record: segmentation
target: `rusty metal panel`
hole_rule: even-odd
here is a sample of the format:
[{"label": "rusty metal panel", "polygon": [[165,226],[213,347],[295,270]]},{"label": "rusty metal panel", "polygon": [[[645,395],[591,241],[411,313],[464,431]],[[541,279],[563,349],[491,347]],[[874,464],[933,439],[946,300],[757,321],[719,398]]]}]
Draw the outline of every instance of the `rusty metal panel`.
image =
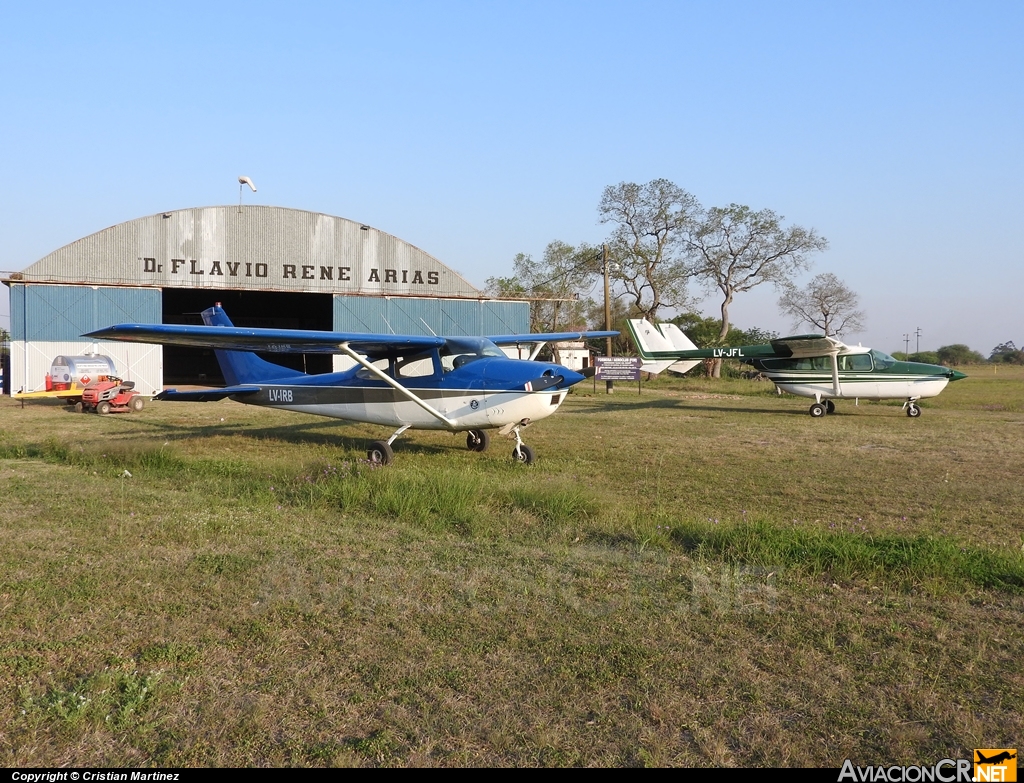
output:
[{"label": "rusty metal panel", "polygon": [[119,224],[60,248],[11,278],[15,282],[27,282],[308,292],[394,296],[479,298],[483,295],[456,272],[422,250],[379,230],[339,217],[293,209],[252,205],[184,209],[145,217]]}]

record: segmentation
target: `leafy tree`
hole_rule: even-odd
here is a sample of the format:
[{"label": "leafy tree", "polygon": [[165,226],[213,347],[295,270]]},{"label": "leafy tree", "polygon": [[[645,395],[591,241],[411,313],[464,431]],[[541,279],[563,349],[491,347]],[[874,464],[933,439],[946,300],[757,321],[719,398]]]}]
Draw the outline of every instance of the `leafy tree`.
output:
[{"label": "leafy tree", "polygon": [[741,330],[735,327],[731,327],[723,342],[720,336],[721,332],[721,320],[710,317],[704,317],[695,313],[685,313],[670,319],[699,347],[705,347],[722,345],[728,346],[754,345],[767,343],[779,336],[775,333],[755,327],[747,330]]},{"label": "leafy tree", "polygon": [[[619,356],[636,355],[636,350],[629,335],[626,319],[640,317],[639,313],[631,309],[629,303],[618,297],[613,296],[610,301],[611,329],[619,332],[618,336],[612,339],[613,354]],[[590,329],[600,331],[605,330],[605,312],[604,307],[603,302],[592,302],[589,314],[588,323]],[[605,339],[591,342],[600,355],[605,355]]]},{"label": "leafy tree", "polygon": [[[519,253],[513,261],[514,276],[503,278],[490,277],[486,282],[486,290],[493,295],[505,298],[524,298],[530,300],[530,332],[539,333],[585,329],[588,312],[594,303],[587,295],[595,275],[594,248],[584,244],[575,247],[556,239],[547,245],[542,260],[536,261],[529,254]],[[552,348],[557,362],[557,348]]]},{"label": "leafy tree", "polygon": [[486,282],[486,290],[493,295],[505,298],[530,298],[530,331],[536,333],[562,331],[585,327],[588,308],[593,304],[587,295],[592,286],[595,271],[593,258],[594,249],[584,244],[577,248],[556,239],[547,245],[542,260],[538,261],[528,254],[518,253],[513,261],[513,277],[489,277]]},{"label": "leafy tree", "polygon": [[956,366],[964,364],[977,364],[985,361],[984,357],[979,353],[970,349],[967,345],[960,344],[951,345],[940,347],[936,353],[940,364],[947,366]]},{"label": "leafy tree", "polygon": [[1009,341],[996,346],[992,351],[989,360],[993,362],[1017,364],[1024,364],[1024,351],[1018,349],[1012,341]]},{"label": "leafy tree", "polygon": [[687,284],[690,273],[686,260],[686,246],[681,240],[701,206],[694,196],[666,179],[656,179],[644,185],[624,182],[605,188],[598,206],[601,223],[613,223],[615,227],[608,240],[611,256],[616,264],[614,277],[623,287],[631,300],[631,308],[639,315],[654,321],[660,309],[684,306],[688,302]]},{"label": "leafy tree", "polygon": [[936,365],[940,364],[939,355],[934,351],[919,351],[921,352],[911,353],[907,358],[908,361]]},{"label": "leafy tree", "polygon": [[824,332],[825,336],[841,336],[847,332],[855,332],[863,329],[864,312],[858,309],[859,296],[832,273],[821,273],[812,278],[805,288],[799,288],[790,282],[783,283],[783,293],[778,302],[780,310],[794,319],[794,329],[806,324]]},{"label": "leafy tree", "polygon": [[[684,313],[671,320],[699,347],[720,346],[737,346],[765,344],[778,337],[777,333],[753,327],[744,331],[731,326],[724,341],[720,340],[721,326],[720,318],[704,317],[695,313]],[[695,375],[710,375],[714,372],[716,360],[708,359],[691,371]],[[723,371],[719,368],[719,375]]]},{"label": "leafy tree", "polygon": [[[730,328],[729,308],[736,294],[766,283],[782,287],[793,275],[809,266],[808,255],[825,250],[829,244],[813,230],[798,226],[782,227],[783,217],[768,209],[754,211],[746,206],[732,204],[723,208],[715,207],[701,212],[686,233],[684,240],[690,256],[692,273],[710,288],[719,290],[722,295],[720,340],[725,340]],[[715,376],[720,365],[717,361]]]}]

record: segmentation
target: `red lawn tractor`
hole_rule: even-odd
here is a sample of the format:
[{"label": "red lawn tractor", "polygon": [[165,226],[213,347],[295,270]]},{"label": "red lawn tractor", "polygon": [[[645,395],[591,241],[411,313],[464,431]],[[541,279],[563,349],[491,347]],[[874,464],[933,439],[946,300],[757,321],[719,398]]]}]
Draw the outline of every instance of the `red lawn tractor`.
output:
[{"label": "red lawn tractor", "polygon": [[94,411],[101,415],[120,412],[138,412],[143,409],[145,402],[144,398],[134,390],[135,382],[125,381],[112,377],[107,380],[96,384],[83,390],[81,402],[76,404],[75,408],[84,411]]}]

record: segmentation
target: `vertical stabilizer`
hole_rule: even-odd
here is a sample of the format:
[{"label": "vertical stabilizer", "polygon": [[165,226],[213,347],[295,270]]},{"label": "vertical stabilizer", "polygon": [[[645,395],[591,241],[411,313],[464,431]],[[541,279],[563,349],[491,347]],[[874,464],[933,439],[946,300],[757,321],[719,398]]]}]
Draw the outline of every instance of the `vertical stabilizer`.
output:
[{"label": "vertical stabilizer", "polygon": [[627,325],[641,356],[644,360],[641,370],[656,374],[668,369],[681,374],[687,372],[701,362],[693,360],[682,361],[672,358],[655,358],[654,354],[674,353],[698,349],[675,324],[665,323],[655,325],[644,319],[628,319]]},{"label": "vertical stabilizer", "polygon": [[[226,382],[230,386],[259,383],[264,381],[275,380],[292,377],[303,376],[302,372],[268,362],[251,352],[224,350],[214,350]],[[229,327],[234,326],[219,303],[201,313],[206,326],[220,326]]]}]

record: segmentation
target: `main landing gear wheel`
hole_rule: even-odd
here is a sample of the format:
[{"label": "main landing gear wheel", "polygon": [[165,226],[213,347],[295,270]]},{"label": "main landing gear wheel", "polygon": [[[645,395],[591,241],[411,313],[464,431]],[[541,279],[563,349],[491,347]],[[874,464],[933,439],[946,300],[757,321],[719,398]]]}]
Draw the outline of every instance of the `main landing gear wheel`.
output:
[{"label": "main landing gear wheel", "polygon": [[479,452],[483,452],[488,448],[490,440],[488,433],[484,430],[471,430],[467,432],[467,447],[470,451]]},{"label": "main landing gear wheel", "polygon": [[389,465],[393,460],[394,455],[391,446],[385,441],[375,441],[370,444],[367,455],[368,461],[373,464],[383,466]]},{"label": "main landing gear wheel", "polygon": [[827,400],[823,403],[826,407],[827,414],[833,414],[835,411],[835,403],[831,400]]},{"label": "main landing gear wheel", "polygon": [[144,406],[144,399],[140,396],[135,396],[131,401],[129,406],[132,412],[139,412],[143,410]]},{"label": "main landing gear wheel", "polygon": [[921,416],[921,409],[913,403],[908,404],[906,412],[908,417],[915,418]]},{"label": "main landing gear wheel", "polygon": [[514,449],[512,455],[515,461],[522,464],[529,465],[533,463],[535,459],[534,451],[528,446],[524,444],[518,444]]},{"label": "main landing gear wheel", "polygon": [[820,403],[816,403],[811,405],[809,411],[810,415],[814,418],[820,418],[826,416],[827,409],[825,405]]}]

